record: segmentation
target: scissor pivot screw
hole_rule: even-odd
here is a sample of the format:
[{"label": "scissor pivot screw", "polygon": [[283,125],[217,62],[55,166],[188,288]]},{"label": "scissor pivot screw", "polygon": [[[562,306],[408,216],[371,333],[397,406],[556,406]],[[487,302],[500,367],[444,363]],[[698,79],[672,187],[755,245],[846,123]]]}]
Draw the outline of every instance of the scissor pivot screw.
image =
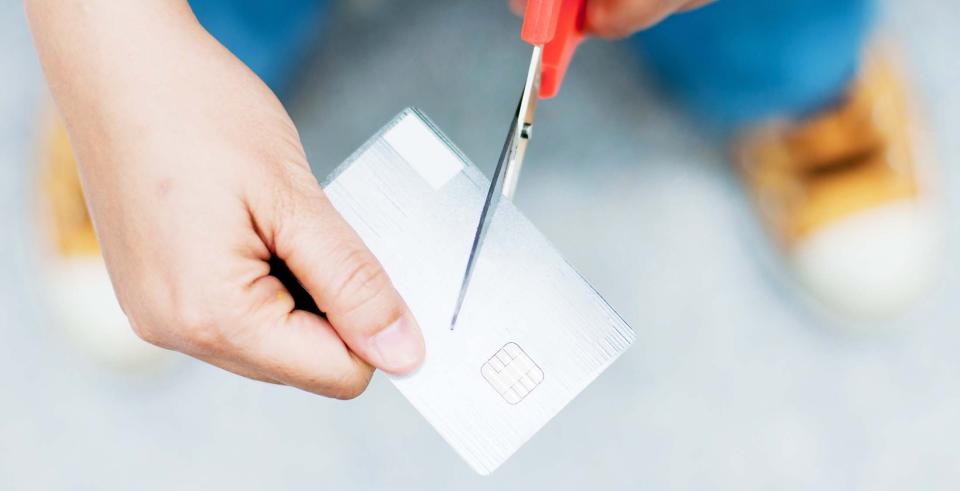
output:
[{"label": "scissor pivot screw", "polygon": [[530,138],[532,131],[532,125],[529,123],[524,123],[521,132],[521,138],[527,139],[531,139]]}]

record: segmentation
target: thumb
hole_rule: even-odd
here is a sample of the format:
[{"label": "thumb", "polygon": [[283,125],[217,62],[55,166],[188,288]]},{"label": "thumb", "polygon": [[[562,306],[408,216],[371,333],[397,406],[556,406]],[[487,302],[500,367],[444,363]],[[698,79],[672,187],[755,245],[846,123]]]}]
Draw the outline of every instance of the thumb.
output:
[{"label": "thumb", "polygon": [[285,262],[319,307],[337,333],[354,353],[374,367],[393,373],[406,373],[418,367],[424,358],[424,342],[417,322],[380,264],[355,232],[337,212],[311,174],[307,189],[290,192],[284,199],[294,201],[279,212],[273,231],[275,253]]}]

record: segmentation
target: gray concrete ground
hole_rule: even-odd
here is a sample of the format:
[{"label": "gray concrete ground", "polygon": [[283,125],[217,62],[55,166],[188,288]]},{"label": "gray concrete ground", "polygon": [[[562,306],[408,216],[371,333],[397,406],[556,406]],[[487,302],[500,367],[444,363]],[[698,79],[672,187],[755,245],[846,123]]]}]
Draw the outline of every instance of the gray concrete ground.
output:
[{"label": "gray concrete ground", "polygon": [[[31,162],[41,79],[19,2],[6,0],[0,10],[0,221],[6,225],[0,244],[0,462],[0,489],[903,489],[955,489],[960,481],[960,356],[960,284],[955,253],[948,256],[942,286],[887,334],[838,336],[796,302],[790,291],[763,267],[749,211],[717,145],[700,136],[646,85],[640,68],[621,46],[593,42],[582,48],[562,97],[543,105],[517,202],[638,332],[637,345],[492,477],[476,477],[384,379],[378,376],[365,396],[347,404],[241,379],[183,357],[172,371],[153,376],[118,374],[96,364],[64,339],[43,305],[29,215]],[[291,107],[318,175],[324,175],[404,106],[419,105],[482,169],[492,169],[521,81],[528,51],[515,39],[519,25],[497,1],[367,1],[368,10],[341,5]],[[954,58],[960,10],[955,4],[925,0],[889,5],[889,30],[901,37],[942,163],[951,164],[959,155],[960,67]],[[960,206],[949,194],[960,187],[954,165],[944,165],[942,180],[951,234],[960,223],[949,214]]]}]

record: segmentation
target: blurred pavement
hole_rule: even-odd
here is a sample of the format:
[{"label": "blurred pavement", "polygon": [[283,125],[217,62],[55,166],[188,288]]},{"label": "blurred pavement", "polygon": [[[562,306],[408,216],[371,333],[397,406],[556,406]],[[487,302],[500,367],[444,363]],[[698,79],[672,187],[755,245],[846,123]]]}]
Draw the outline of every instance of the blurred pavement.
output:
[{"label": "blurred pavement", "polygon": [[[518,195],[518,204],[639,333],[636,345],[494,475],[483,479],[473,474],[392,386],[379,375],[363,397],[348,404],[242,379],[183,357],[167,375],[120,375],[95,364],[63,337],[42,305],[30,211],[36,108],[42,97],[41,79],[19,2],[7,1],[0,8],[0,222],[6,224],[0,249],[0,489],[520,489],[954,489],[960,486],[960,291],[956,252],[948,258],[942,288],[900,322],[878,335],[840,335],[797,302],[791,290],[758,256],[768,255],[721,150],[647,87],[639,63],[621,46],[590,41],[577,56],[561,98],[543,104]],[[418,105],[482,168],[492,171],[524,74],[529,50],[516,39],[520,24],[499,1],[367,1],[340,5],[298,93],[289,103],[318,176],[322,177],[405,106]],[[960,68],[954,53],[960,41],[960,6],[934,0],[892,2],[884,17],[903,43],[941,157],[951,236],[960,223],[960,204],[951,196],[960,186],[955,160],[960,156]]]}]

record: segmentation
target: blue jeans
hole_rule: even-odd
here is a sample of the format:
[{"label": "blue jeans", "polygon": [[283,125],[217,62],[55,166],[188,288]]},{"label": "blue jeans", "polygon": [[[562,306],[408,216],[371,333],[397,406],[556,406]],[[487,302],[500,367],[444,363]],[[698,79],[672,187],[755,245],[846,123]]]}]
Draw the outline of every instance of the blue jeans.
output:
[{"label": "blue jeans", "polygon": [[298,67],[310,53],[311,48],[317,40],[328,9],[328,0],[190,0],[190,4],[197,18],[206,29],[257,74],[281,97],[289,91]]},{"label": "blue jeans", "polygon": [[[630,39],[629,44],[637,50],[655,71],[662,86],[707,126],[725,131],[774,116],[802,116],[829,104],[838,98],[856,71],[872,15],[872,0],[719,0],[713,4],[693,12],[674,16],[661,24]],[[328,6],[327,0],[190,0],[195,12],[205,27],[266,81],[281,97],[288,91],[297,66],[308,53]]]},{"label": "blue jeans", "polygon": [[722,130],[729,130],[771,117],[801,117],[830,104],[840,97],[850,80],[856,73],[873,15],[873,2],[869,0],[719,0],[713,4],[696,11],[675,16],[655,27],[633,37],[630,42],[648,61],[666,91],[672,94],[706,125]]}]

